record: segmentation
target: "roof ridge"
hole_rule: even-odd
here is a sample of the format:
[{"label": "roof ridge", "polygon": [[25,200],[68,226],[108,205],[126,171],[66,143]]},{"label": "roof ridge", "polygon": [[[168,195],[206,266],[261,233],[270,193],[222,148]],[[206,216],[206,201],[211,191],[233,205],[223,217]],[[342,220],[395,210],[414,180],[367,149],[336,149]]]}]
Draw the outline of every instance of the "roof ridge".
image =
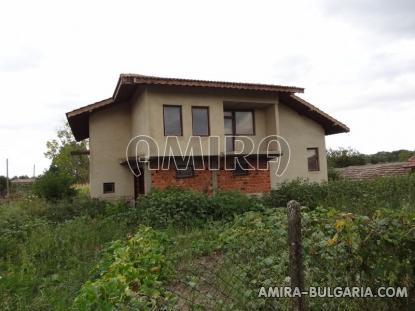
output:
[{"label": "roof ridge", "polygon": [[231,81],[216,80],[206,79],[198,79],[182,78],[166,77],[147,75],[132,73],[121,73],[119,78],[129,78],[129,77],[133,78],[154,79],[163,80],[176,81],[189,82],[210,83],[227,84],[232,85],[250,85],[254,86],[273,87],[285,88],[298,89],[294,92],[304,92],[304,88],[291,85],[286,85],[266,83],[251,82],[247,82],[237,81],[239,82]]}]

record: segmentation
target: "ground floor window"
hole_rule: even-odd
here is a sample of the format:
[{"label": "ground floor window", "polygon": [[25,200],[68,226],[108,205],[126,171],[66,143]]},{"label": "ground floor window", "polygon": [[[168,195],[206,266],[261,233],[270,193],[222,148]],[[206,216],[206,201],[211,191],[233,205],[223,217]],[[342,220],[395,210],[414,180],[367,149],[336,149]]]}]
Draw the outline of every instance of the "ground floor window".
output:
[{"label": "ground floor window", "polygon": [[178,164],[176,168],[176,178],[186,178],[193,177],[195,174],[193,165],[190,165],[190,164],[186,166],[185,164]]},{"label": "ground floor window", "polygon": [[114,193],[115,191],[115,183],[113,182],[105,182],[107,183],[103,183],[103,192],[104,194],[109,193]]}]

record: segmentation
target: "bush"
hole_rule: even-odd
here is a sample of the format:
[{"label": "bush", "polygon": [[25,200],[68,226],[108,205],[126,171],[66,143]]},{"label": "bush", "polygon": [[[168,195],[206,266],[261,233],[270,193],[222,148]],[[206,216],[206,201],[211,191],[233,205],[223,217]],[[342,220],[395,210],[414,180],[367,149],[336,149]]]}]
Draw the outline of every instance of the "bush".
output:
[{"label": "bush", "polygon": [[140,227],[137,233],[126,242],[118,241],[112,242],[105,255],[96,268],[96,278],[85,283],[82,287],[74,302],[74,309],[79,310],[160,310],[167,307],[172,301],[172,295],[162,287],[163,282],[167,280],[172,273],[172,264],[165,255],[168,242],[167,235],[147,227]]},{"label": "bush", "polygon": [[77,193],[73,186],[74,184],[74,179],[70,176],[64,173],[53,167],[51,167],[44,175],[36,179],[34,186],[34,193],[38,196],[47,200],[56,201],[61,199],[73,197]]},{"label": "bush", "polygon": [[208,199],[211,211],[209,214],[211,214],[214,220],[231,220],[237,215],[243,214],[248,211],[254,211],[262,210],[263,206],[261,200],[255,197],[251,197],[237,191],[230,191],[226,192],[219,192]]},{"label": "bush", "polygon": [[157,227],[180,226],[189,228],[202,225],[209,221],[220,221],[233,219],[235,215],[240,214],[252,210],[260,210],[262,207],[261,200],[235,191],[225,192],[220,192],[215,195],[210,196],[204,193],[188,189],[176,188],[172,187],[164,190],[155,189],[143,197],[139,200],[136,214],[137,222],[141,221],[149,225]]},{"label": "bush", "polygon": [[138,208],[140,213],[139,217],[146,223],[158,227],[166,227],[170,225],[177,225],[179,224],[186,227],[191,227],[205,223],[208,217],[209,203],[208,197],[206,194],[188,189],[172,188],[174,187],[163,190],[154,189],[140,199],[138,203]]},{"label": "bush", "polygon": [[371,215],[376,209],[385,208],[400,209],[404,207],[415,208],[415,174],[411,174],[406,176],[388,177],[383,177],[372,180],[353,181],[347,180],[338,180],[319,184],[300,180],[283,183],[279,189],[271,191],[271,193],[265,196],[265,202],[268,207],[285,207],[288,201],[293,199],[298,201],[303,205],[313,209],[319,206],[340,210]]},{"label": "bush", "polygon": [[[314,286],[329,286],[333,288],[339,286],[371,287],[374,293],[379,286],[407,287],[409,299],[400,298],[394,299],[369,298],[365,299],[335,298],[315,298],[308,300],[311,310],[409,310],[409,306],[413,304],[414,298],[412,294],[415,288],[415,236],[411,233],[415,228],[415,213],[399,210],[378,210],[370,217],[318,208],[314,210],[302,209],[302,244],[305,274],[305,287]],[[284,310],[289,308],[290,299],[258,299],[258,291],[263,285],[267,290],[269,286],[289,286],[290,267],[287,240],[287,215],[285,209],[270,209],[260,213],[251,212],[240,216],[219,235],[226,257],[221,277],[231,276],[233,287],[237,293],[247,293],[234,298],[248,310]]]}]

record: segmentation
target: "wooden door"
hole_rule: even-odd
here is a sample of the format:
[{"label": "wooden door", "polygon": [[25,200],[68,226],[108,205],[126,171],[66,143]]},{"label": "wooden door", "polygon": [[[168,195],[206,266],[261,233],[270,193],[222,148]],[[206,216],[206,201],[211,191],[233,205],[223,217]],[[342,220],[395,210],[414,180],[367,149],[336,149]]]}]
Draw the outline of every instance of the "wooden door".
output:
[{"label": "wooden door", "polygon": [[136,200],[139,196],[146,194],[145,193],[145,188],[144,177],[144,173],[143,169],[141,169],[141,173],[139,176],[135,176],[134,174],[134,196]]}]

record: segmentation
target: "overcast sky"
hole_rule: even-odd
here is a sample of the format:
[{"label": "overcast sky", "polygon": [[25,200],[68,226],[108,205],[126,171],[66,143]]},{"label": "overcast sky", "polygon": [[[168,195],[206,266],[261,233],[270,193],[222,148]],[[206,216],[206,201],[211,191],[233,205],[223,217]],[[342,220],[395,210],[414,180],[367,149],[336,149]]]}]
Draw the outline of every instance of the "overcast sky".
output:
[{"label": "overcast sky", "polygon": [[54,137],[56,130],[63,122],[66,112],[111,96],[120,73],[137,73],[162,76],[281,84],[305,87],[304,98],[349,126],[352,133],[327,136],[327,147],[351,146],[365,153],[373,153],[380,150],[415,149],[415,1],[411,0],[287,1],[102,1],[0,1],[0,176],[5,174],[5,159],[10,158],[10,175],[31,174],[35,163],[39,174],[50,164],[44,157],[46,141]]}]

